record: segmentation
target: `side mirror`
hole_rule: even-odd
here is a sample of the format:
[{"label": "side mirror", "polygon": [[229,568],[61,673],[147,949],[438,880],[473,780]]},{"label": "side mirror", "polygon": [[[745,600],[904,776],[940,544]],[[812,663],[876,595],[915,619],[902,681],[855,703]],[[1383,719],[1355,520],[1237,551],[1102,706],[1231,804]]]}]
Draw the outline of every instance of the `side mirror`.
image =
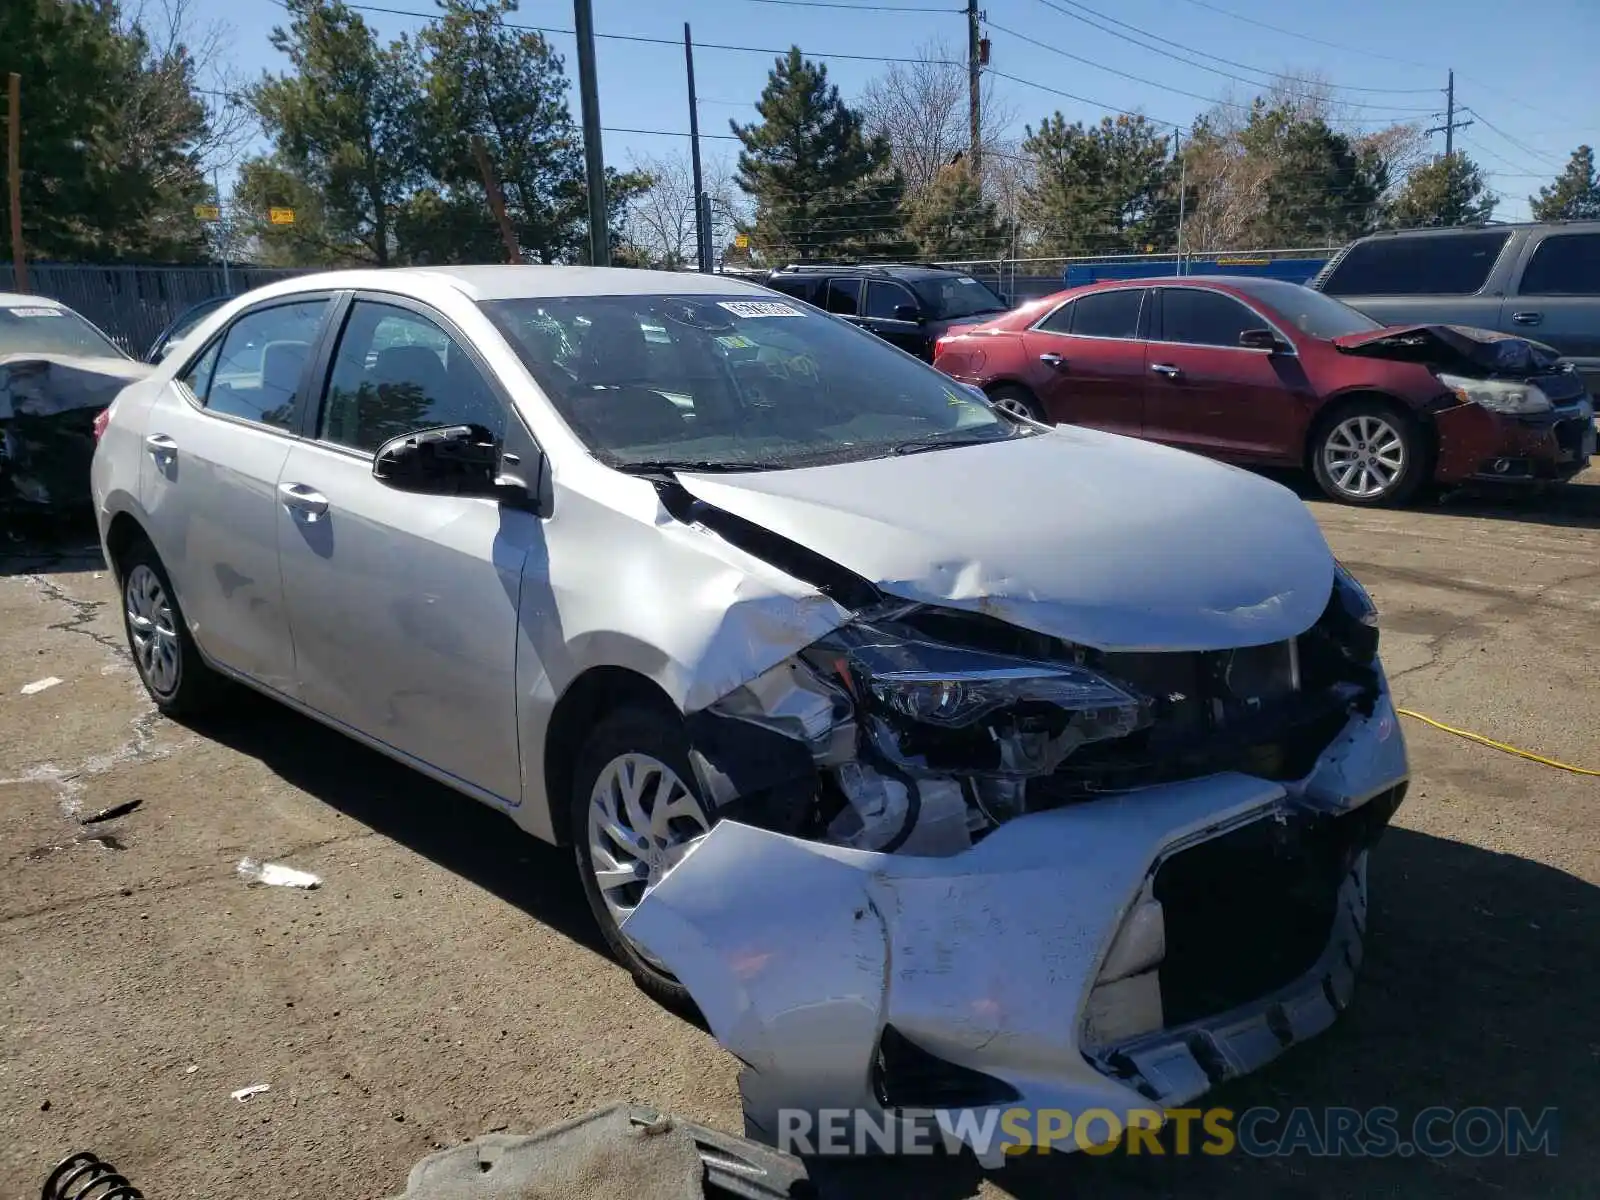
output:
[{"label": "side mirror", "polygon": [[921,313],[915,305],[899,304],[894,307],[892,317],[896,320],[917,323],[921,323],[922,319]]},{"label": "side mirror", "polygon": [[476,425],[463,425],[419,431],[392,439],[380,446],[374,461],[373,476],[381,482],[398,490],[422,494],[491,497],[514,502],[528,502],[529,490],[523,479],[500,472],[503,451],[487,428]]},{"label": "side mirror", "polygon": [[1244,329],[1239,336],[1239,343],[1241,347],[1276,353],[1288,350],[1289,346],[1270,329]]}]

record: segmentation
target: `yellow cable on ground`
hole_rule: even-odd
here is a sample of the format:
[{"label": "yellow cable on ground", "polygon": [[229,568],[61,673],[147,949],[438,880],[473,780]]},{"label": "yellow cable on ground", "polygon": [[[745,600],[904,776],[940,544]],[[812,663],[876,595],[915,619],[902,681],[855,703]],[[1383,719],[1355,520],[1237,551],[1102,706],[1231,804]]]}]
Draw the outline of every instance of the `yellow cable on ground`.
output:
[{"label": "yellow cable on ground", "polygon": [[1479,734],[1450,726],[1418,712],[1402,708],[1396,708],[1399,714],[1422,722],[1443,731],[1465,739],[1524,759],[1584,776],[1600,777],[1600,771],[1579,767],[1533,753],[1508,744],[1496,741]]}]

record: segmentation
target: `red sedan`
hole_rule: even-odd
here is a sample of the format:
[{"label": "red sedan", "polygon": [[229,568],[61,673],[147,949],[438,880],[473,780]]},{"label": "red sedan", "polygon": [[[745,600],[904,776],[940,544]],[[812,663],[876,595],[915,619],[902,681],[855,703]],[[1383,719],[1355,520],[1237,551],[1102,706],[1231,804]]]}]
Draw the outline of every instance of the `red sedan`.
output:
[{"label": "red sedan", "polygon": [[1071,423],[1153,440],[1240,463],[1307,467],[1330,498],[1359,506],[1404,502],[1429,482],[1563,480],[1584,469],[1595,450],[1594,410],[1579,374],[1541,343],[1453,326],[1385,327],[1325,294],[1283,281],[1228,276],[1106,282],[1058,293],[985,323],[953,330],[936,345],[935,365],[956,379],[982,387],[997,406],[1041,421]]}]

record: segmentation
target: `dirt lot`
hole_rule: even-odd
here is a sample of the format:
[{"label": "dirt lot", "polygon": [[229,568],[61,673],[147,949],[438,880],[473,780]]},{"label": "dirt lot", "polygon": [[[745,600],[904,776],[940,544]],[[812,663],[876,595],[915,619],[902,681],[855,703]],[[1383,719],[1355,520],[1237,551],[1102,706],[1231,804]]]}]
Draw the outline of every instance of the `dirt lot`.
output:
[{"label": "dirt lot", "polygon": [[[72,1149],[94,1147],[154,1197],[384,1197],[401,1191],[409,1165],[429,1151],[494,1129],[532,1130],[621,1098],[737,1131],[735,1064],[704,1031],[654,1006],[599,949],[568,855],[523,838],[503,819],[267,702],[247,700],[227,723],[191,730],[154,717],[125,659],[112,583],[95,550],[13,548],[0,562],[0,1198],[33,1196],[51,1163]],[[1521,1159],[1045,1159],[985,1177],[968,1164],[915,1162],[834,1170],[845,1194],[1096,1196],[1594,1195],[1600,1070],[1600,782],[1519,760],[1407,721],[1416,782],[1373,866],[1373,933],[1354,1009],[1327,1035],[1213,1099],[1227,1105],[1393,1105],[1405,1120],[1428,1105],[1560,1107],[1559,1155]],[[1461,502],[1416,513],[1367,513],[1313,505],[1337,552],[1370,586],[1384,614],[1385,655],[1402,705],[1572,763],[1600,768],[1600,472],[1538,500]],[[243,855],[290,863],[326,880],[316,892],[246,886],[233,869]],[[82,828],[76,818],[134,798],[144,804],[120,820]],[[272,1090],[240,1104],[229,1093],[262,1082]],[[49,675],[63,682],[28,696],[19,689]]]}]

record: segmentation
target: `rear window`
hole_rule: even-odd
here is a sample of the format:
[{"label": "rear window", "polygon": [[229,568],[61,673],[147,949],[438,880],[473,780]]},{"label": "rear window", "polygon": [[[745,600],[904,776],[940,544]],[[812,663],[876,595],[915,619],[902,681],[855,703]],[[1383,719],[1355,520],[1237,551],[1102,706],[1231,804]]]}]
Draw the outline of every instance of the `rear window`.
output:
[{"label": "rear window", "polygon": [[1510,235],[1510,231],[1488,231],[1449,235],[1384,237],[1361,242],[1352,247],[1335,267],[1321,289],[1328,294],[1354,296],[1417,295],[1471,295],[1482,289],[1498,256]]},{"label": "rear window", "polygon": [[1548,235],[1539,243],[1524,273],[1519,292],[1525,295],[1600,295],[1600,233]]}]

